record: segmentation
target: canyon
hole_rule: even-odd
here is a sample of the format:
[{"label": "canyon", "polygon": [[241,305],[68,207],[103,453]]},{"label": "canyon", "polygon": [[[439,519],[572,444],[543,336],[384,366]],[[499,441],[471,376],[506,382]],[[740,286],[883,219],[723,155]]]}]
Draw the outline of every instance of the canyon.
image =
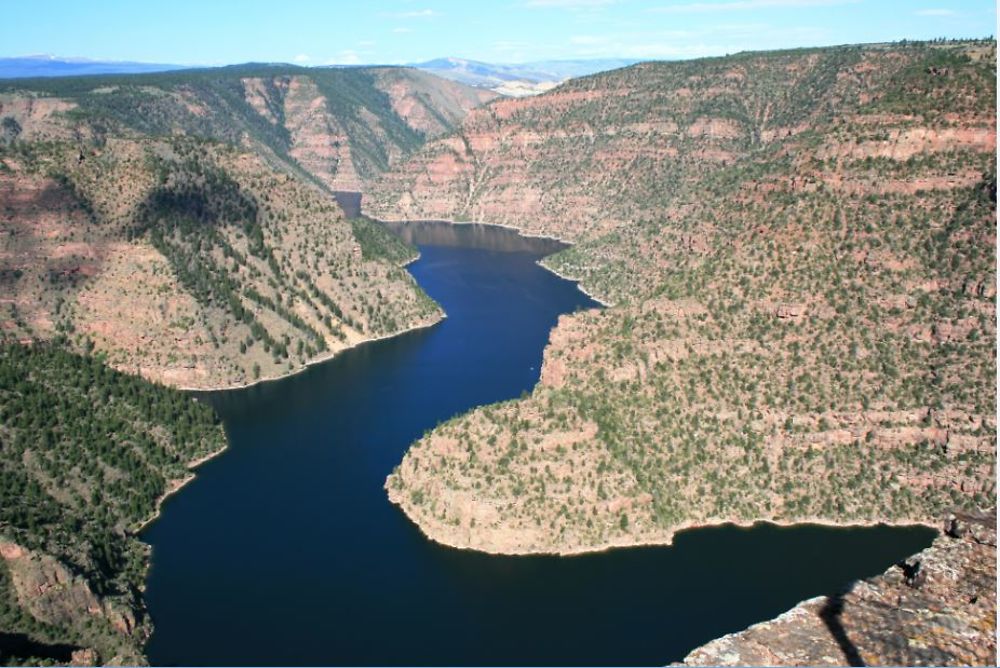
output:
[{"label": "canyon", "polygon": [[429,324],[442,315],[399,266],[415,257],[412,251],[365,220],[348,221],[329,196],[332,190],[356,190],[425,141],[449,130],[470,109],[496,96],[416,71],[389,68],[311,73],[267,67],[249,67],[189,74],[164,73],[144,79],[111,77],[10,82],[0,96],[0,115],[8,132],[0,156],[0,192],[2,196],[0,275],[5,290],[1,327],[11,339],[66,339],[77,348],[105,355],[111,365],[169,385],[191,388],[230,387],[286,374],[356,343]]},{"label": "canyon", "polygon": [[150,554],[137,534],[156,515],[161,501],[192,479],[192,468],[225,448],[225,438],[212,410],[176,390],[242,386],[295,373],[352,346],[436,323],[444,314],[403,268],[417,251],[366,218],[347,218],[333,199],[333,189],[357,189],[431,137],[447,132],[470,109],[495,95],[401,68],[316,72],[293,67],[247,66],[195,72],[0,82],[0,412],[0,620],[0,657],[4,661],[43,658],[80,663],[141,664],[152,626],[143,595]]},{"label": "canyon", "polygon": [[[725,523],[923,524],[935,527],[947,511],[996,514],[996,198],[995,43],[878,45],[756,54],[682,63],[647,63],[570,82],[541,97],[499,101],[471,113],[456,134],[431,143],[374,183],[365,210],[389,219],[479,220],[573,241],[575,246],[543,261],[613,308],[563,316],[551,336],[538,387],[519,401],[474,410],[440,426],[417,441],[385,483],[388,494],[432,541],[497,554],[575,554],[635,545],[668,544],[683,529]],[[907,564],[927,562],[934,586],[890,608],[878,603],[898,592],[900,567],[836,600],[850,620],[848,645],[829,623],[830,599],[811,600],[778,619],[708,645],[687,659],[697,664],[995,663],[995,540],[979,547],[945,538]]]},{"label": "canyon", "polygon": [[[803,49],[634,66],[570,80],[541,95],[512,100],[406,68],[329,69],[258,65],[144,75],[0,82],[0,330],[11,345],[66,349],[156,384],[191,389],[235,388],[288,375],[357,344],[437,323],[444,313],[403,268],[418,252],[375,220],[485,222],[573,243],[541,263],[608,306],[560,316],[546,346],[538,384],[520,399],[473,408],[440,424],[416,440],[384,484],[390,500],[436,543],[497,554],[575,554],[673,541],[680,530],[716,524],[938,525],[941,517],[996,513],[996,46],[993,40]],[[48,468],[30,463],[43,449],[4,425],[0,437],[20,448],[9,475],[28,477],[67,519],[42,525],[17,517],[1,533],[6,608],[27,633],[80,647],[77,660],[139,662],[148,627],[140,590],[148,559],[135,535],[168,489],[189,475],[183,465],[217,449],[220,430],[201,415],[194,450],[139,457],[169,460],[170,475],[151,475],[143,498],[123,497],[113,522],[103,517],[92,488],[138,465],[117,460],[104,473],[69,467],[77,496],[62,498]],[[819,625],[830,600],[810,600],[777,621],[716,642],[688,658],[692,662],[764,661],[758,649],[794,628],[819,639],[814,655],[776,646],[767,662],[840,661]],[[996,544],[955,529],[916,559],[939,565],[907,611],[955,603],[963,584],[937,581],[935,574],[962,567],[979,583]],[[897,569],[844,595],[845,618],[876,628],[879,600],[910,585]],[[995,662],[995,644],[934,654],[864,653],[865,661]],[[121,558],[107,569],[67,532],[70,517],[109,536]],[[995,580],[972,592],[976,632],[995,637]],[[362,191],[364,215],[348,219],[332,199],[336,191]],[[32,373],[51,394],[59,391],[44,362]],[[3,390],[12,402],[23,390],[12,372]],[[160,452],[136,435],[124,451]],[[53,441],[66,447],[77,436],[54,428]],[[141,425],[132,412],[113,418]],[[4,489],[29,489],[20,477]]]}]

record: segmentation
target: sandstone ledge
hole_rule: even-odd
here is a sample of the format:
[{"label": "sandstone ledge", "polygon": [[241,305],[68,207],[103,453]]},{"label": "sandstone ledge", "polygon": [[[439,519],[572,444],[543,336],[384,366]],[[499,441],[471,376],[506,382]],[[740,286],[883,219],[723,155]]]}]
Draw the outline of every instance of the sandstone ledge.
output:
[{"label": "sandstone ledge", "polygon": [[776,618],[713,641],[691,652],[681,665],[996,665],[996,518],[955,513],[946,519],[943,534],[928,548],[874,578],[853,583],[843,594],[811,598]]}]

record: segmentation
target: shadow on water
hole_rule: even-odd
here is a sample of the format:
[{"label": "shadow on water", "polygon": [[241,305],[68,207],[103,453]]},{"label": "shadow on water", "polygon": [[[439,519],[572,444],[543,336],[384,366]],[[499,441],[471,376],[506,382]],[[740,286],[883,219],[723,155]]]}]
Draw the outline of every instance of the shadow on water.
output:
[{"label": "shadow on water", "polygon": [[40,659],[69,664],[72,660],[72,653],[81,648],[77,646],[65,644],[50,644],[35,641],[25,634],[0,632],[0,661],[5,665]]},{"label": "shadow on water", "polygon": [[471,223],[461,223],[453,224],[431,221],[391,222],[381,221],[382,225],[411,244],[450,247],[483,249],[500,252],[529,253],[543,257],[567,248],[569,244],[547,237],[525,237],[513,229],[500,226]]},{"label": "shadow on water", "polygon": [[647,547],[574,557],[500,557],[442,547],[427,540],[387,499],[382,485],[414,439],[436,424],[473,407],[518,396],[537,382],[547,335],[560,314],[596,305],[573,285],[536,265],[553,242],[509,237],[508,230],[479,226],[423,227],[420,259],[408,268],[425,290],[444,307],[449,317],[434,327],[358,347],[293,377],[243,390],[205,395],[222,414],[232,447],[200,469],[196,480],[165,504],[161,518],[143,534],[154,550],[146,597],[156,629],[146,651],[154,664],[388,664],[446,665],[507,664],[661,664],[677,660],[698,644],[779,613],[805,598],[835,591],[853,579],[873,575],[929,544],[934,532],[923,528],[720,527],[680,533],[673,547]]}]

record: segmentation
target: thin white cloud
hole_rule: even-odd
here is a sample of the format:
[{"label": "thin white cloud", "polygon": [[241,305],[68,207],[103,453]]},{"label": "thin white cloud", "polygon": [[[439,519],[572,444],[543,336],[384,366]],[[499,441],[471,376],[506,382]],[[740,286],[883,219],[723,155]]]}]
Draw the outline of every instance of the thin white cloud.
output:
[{"label": "thin white cloud", "polygon": [[296,63],[305,63],[310,61],[311,57],[307,54],[299,54],[293,57],[293,61]]},{"label": "thin white cloud", "polygon": [[584,35],[576,35],[570,37],[570,44],[584,46],[606,44],[610,39],[606,36]]},{"label": "thin white cloud", "polygon": [[554,8],[571,10],[592,9],[614,4],[619,0],[527,0],[523,5],[528,8]]},{"label": "thin white cloud", "polygon": [[937,17],[948,16],[953,16],[957,13],[954,10],[942,8],[929,8],[927,9],[922,9],[915,12],[916,15],[921,16]]},{"label": "thin white cloud", "polygon": [[362,63],[361,55],[356,51],[351,49],[347,49],[342,51],[334,57],[327,60],[324,64],[331,65],[354,65]]},{"label": "thin white cloud", "polygon": [[392,33],[401,34],[408,33],[412,32],[412,29],[405,27],[396,27],[392,29]]},{"label": "thin white cloud", "polygon": [[440,13],[432,9],[424,9],[420,10],[416,10],[399,12],[382,12],[380,16],[396,19],[408,19],[429,18],[437,16],[440,16]]},{"label": "thin white cloud", "polygon": [[722,12],[747,11],[774,8],[801,8],[855,4],[861,0],[734,0],[725,2],[699,2],[669,5],[651,8],[647,11],[659,13],[678,14],[716,13]]},{"label": "thin white cloud", "polygon": [[581,34],[571,36],[561,50],[561,57],[590,58],[625,57],[643,59],[680,59],[722,55],[740,51],[779,48],[785,44],[800,45],[830,43],[830,34],[826,28],[807,26],[777,28],[764,23],[748,23],[744,24],[724,24],[693,30],[655,30],[606,33],[601,35]]}]

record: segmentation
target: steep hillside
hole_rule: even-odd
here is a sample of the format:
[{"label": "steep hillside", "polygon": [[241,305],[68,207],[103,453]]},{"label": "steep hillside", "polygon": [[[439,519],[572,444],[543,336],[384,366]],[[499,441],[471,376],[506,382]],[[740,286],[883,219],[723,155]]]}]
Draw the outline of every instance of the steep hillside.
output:
[{"label": "steep hillside", "polygon": [[390,247],[364,250],[332,200],[300,179],[275,173],[259,157],[220,145],[181,138],[134,141],[113,139],[81,158],[72,144],[18,146],[0,183],[6,205],[1,224],[5,234],[1,253],[6,299],[5,328],[23,338],[62,338],[84,349],[103,350],[112,366],[183,387],[229,386],[289,372],[308,361],[359,341],[435,320],[438,310],[400,267],[399,257],[387,258]]},{"label": "steep hillside", "polygon": [[[817,159],[881,157],[905,160],[929,143],[933,152],[989,150],[991,120],[982,112],[993,85],[988,79],[990,46],[968,48],[976,56],[988,59],[950,74],[961,57],[942,47],[853,47],[758,54],[673,63],[648,63],[567,82],[552,92],[527,100],[500,100],[471,113],[457,134],[429,144],[414,158],[375,185],[366,200],[367,210],[379,217],[438,218],[499,222],[575,240],[590,239],[623,225],[670,214],[675,201],[696,196],[706,175],[764,147],[779,145],[802,134],[816,138],[820,127],[836,131],[826,152],[818,151]],[[937,98],[920,99],[905,88],[907,76],[918,74],[935,81]],[[953,88],[970,85],[966,99],[949,97]],[[848,156],[831,154],[832,146],[852,146]],[[934,126],[933,136],[920,135],[921,128]],[[971,132],[956,133],[957,122]],[[979,102],[971,118],[965,113]],[[872,96],[886,96],[879,104]]]},{"label": "steep hillside", "polygon": [[[497,95],[413,70],[401,68],[305,68],[286,65],[249,64],[219,68],[122,76],[116,75],[47,79],[43,78],[0,81],[0,93],[30,95],[44,105],[53,103],[72,107],[71,119],[88,124],[96,134],[125,130],[152,136],[181,134],[247,147],[267,154],[270,159],[336,188],[358,187],[422,145],[425,139],[455,128],[467,111]],[[33,102],[7,98],[0,114],[17,119],[17,109]]]},{"label": "steep hillside", "polygon": [[375,85],[387,94],[391,101],[393,110],[412,127],[430,139],[455,131],[470,111],[501,96],[491,91],[480,89],[441,79],[431,74],[414,69],[386,67],[374,69]]},{"label": "steep hillside", "polygon": [[248,76],[241,78],[247,102],[278,131],[285,131],[284,143],[278,148],[332,190],[362,190],[368,181],[384,171],[420,146],[424,139],[452,131],[469,110],[497,96],[489,91],[479,91],[414,70],[395,68],[374,68],[361,70],[345,69],[311,70],[306,74],[285,74]]},{"label": "steep hillside", "polygon": [[419,72],[389,68],[369,70],[312,70],[245,65],[237,68],[144,76],[15,81],[0,94],[0,231],[0,281],[4,287],[2,328],[19,338],[63,339],[83,350],[101,350],[113,366],[180,387],[233,386],[286,373],[354,343],[434,322],[441,314],[401,267],[416,252],[364,220],[346,222],[329,191],[361,188],[364,182],[419,147],[426,138],[450,131],[470,108],[493,96]]},{"label": "steep hillside", "polygon": [[149,550],[134,536],[141,524],[153,515],[161,497],[190,478],[189,464],[222,450],[226,440],[213,410],[180,393],[110,369],[99,359],[78,356],[51,346],[24,346],[6,340],[0,343],[0,660],[4,664],[45,660],[82,664],[143,662],[142,648],[152,629],[141,597]]},{"label": "steep hillside", "polygon": [[371,211],[387,218],[473,218],[576,240],[578,245],[545,261],[616,307],[561,318],[546,352],[541,382],[528,399],[478,409],[437,428],[414,445],[387,483],[389,495],[428,535],[441,542],[495,552],[573,552],[669,540],[680,527],[729,521],[934,522],[946,508],[993,508],[996,496],[996,311],[995,42],[854,47],[758,54],[680,63],[646,64],[569,83],[531,100],[496,102],[469,115],[460,133],[432,143],[377,184]]}]

